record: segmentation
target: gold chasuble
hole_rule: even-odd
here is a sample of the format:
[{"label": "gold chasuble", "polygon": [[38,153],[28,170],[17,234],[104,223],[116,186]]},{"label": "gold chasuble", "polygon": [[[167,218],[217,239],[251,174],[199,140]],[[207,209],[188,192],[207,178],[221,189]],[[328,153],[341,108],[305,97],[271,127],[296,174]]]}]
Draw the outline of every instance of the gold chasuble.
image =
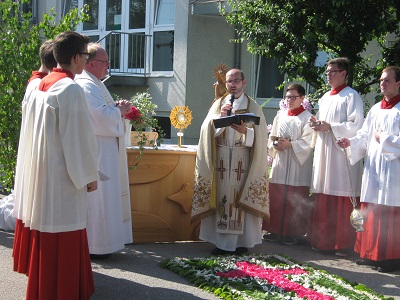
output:
[{"label": "gold chasuble", "polygon": [[254,130],[254,141],[252,147],[245,146],[244,141],[245,136],[234,130],[233,143],[228,143],[227,132],[231,128],[226,128],[223,133],[215,137],[215,130],[213,124],[213,119],[218,118],[224,97],[216,100],[213,104],[206,118],[202,124],[196,160],[195,178],[192,211],[192,220],[203,218],[217,213],[216,224],[217,232],[241,234],[243,232],[244,212],[250,213],[269,221],[268,176],[267,151],[267,131],[265,119],[262,110],[255,102],[246,95],[243,100],[245,109],[236,110],[236,113],[253,113],[260,118],[260,125],[247,125]]}]

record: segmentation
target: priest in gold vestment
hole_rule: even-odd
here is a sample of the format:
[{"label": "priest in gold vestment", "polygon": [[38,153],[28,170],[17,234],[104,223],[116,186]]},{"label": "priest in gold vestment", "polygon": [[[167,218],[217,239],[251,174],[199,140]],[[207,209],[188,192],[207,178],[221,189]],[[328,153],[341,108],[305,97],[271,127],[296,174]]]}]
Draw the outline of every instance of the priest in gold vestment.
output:
[{"label": "priest in gold vestment", "polygon": [[[232,69],[226,73],[226,82],[227,94],[215,101],[202,125],[196,161],[194,192],[192,210],[192,219],[201,218],[200,239],[214,244],[216,248],[210,252],[214,255],[227,254],[241,254],[246,252],[257,244],[262,242],[261,224],[262,218],[269,220],[267,145],[267,131],[265,119],[261,107],[243,92],[246,82],[243,72],[238,69]],[[252,113],[260,118],[260,125],[242,123],[216,129],[213,124],[214,119],[241,113]]]}]

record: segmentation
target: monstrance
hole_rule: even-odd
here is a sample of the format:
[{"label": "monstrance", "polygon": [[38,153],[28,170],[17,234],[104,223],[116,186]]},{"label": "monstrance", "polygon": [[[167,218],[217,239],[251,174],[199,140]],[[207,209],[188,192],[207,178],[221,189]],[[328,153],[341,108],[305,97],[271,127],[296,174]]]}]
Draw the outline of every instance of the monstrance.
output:
[{"label": "monstrance", "polygon": [[182,148],[182,138],[183,134],[182,131],[183,128],[187,128],[187,126],[191,124],[192,117],[192,113],[187,106],[175,106],[172,110],[170,114],[170,119],[171,123],[175,128],[179,129],[178,138],[178,147]]}]

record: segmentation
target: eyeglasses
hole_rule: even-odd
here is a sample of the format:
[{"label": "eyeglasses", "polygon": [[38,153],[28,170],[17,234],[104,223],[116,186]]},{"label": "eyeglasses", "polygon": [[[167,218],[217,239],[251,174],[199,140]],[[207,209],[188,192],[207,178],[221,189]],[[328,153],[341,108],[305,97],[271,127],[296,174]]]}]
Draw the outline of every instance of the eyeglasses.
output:
[{"label": "eyeglasses", "polygon": [[328,70],[324,73],[327,75],[331,74],[335,74],[337,72],[341,72],[345,70]]},{"label": "eyeglasses", "polygon": [[104,63],[109,63],[109,59],[105,60],[95,59],[91,59],[91,61],[98,61]]},{"label": "eyeglasses", "polygon": [[90,54],[86,52],[80,52],[77,54],[82,55],[86,55],[86,60],[88,60],[90,56]]},{"label": "eyeglasses", "polygon": [[299,97],[302,97],[299,95],[295,96],[286,96],[285,99],[288,100],[294,101],[295,100]]},{"label": "eyeglasses", "polygon": [[242,81],[244,80],[242,79],[236,79],[232,80],[228,80],[225,82],[229,85],[231,85],[233,83],[237,84]]}]

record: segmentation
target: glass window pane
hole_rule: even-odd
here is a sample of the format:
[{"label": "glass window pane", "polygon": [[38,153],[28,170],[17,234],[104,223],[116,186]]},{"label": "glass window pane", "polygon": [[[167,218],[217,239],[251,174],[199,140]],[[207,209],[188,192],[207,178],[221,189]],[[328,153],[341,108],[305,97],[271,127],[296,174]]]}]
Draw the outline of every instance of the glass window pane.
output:
[{"label": "glass window pane", "polygon": [[130,0],[129,9],[130,9],[129,18],[129,29],[145,28],[146,5],[146,0]]},{"label": "glass window pane", "polygon": [[33,13],[33,5],[32,0],[29,0],[31,1],[21,3],[20,5],[20,9],[22,13],[26,14],[29,13]]},{"label": "glass window pane", "polygon": [[106,48],[105,48],[108,54],[110,62],[110,68],[113,69],[120,69],[120,52],[121,38],[121,34],[119,33],[115,33],[108,35],[106,39]]},{"label": "glass window pane", "polygon": [[283,98],[283,91],[276,88],[278,86],[284,81],[284,76],[280,72],[277,65],[276,61],[270,58],[263,57],[260,57],[261,61],[259,79],[257,91],[257,98]]},{"label": "glass window pane", "polygon": [[106,11],[106,30],[108,31],[117,30],[121,30],[121,4],[122,0],[107,0]]},{"label": "glass window pane", "polygon": [[90,36],[87,37],[89,37],[89,41],[92,42],[98,42],[100,38],[99,35],[94,35]]},{"label": "glass window pane", "polygon": [[153,51],[153,71],[173,71],[173,61],[174,39],[174,31],[166,31],[164,32],[154,32],[154,39],[153,44],[154,42]]},{"label": "glass window pane", "polygon": [[65,0],[63,1],[62,2],[62,11],[61,15],[64,16],[68,13],[73,9],[78,8],[78,0]]},{"label": "glass window pane", "polygon": [[90,19],[89,20],[84,22],[83,25],[83,30],[97,30],[98,28],[99,14],[99,5],[98,0],[84,0],[84,4],[85,4],[89,5],[89,9],[88,13],[90,17]]},{"label": "glass window pane", "polygon": [[175,0],[157,0],[156,14],[155,23],[157,25],[173,25],[175,22]]},{"label": "glass window pane", "polygon": [[128,68],[133,69],[144,69],[145,59],[145,34],[143,33],[137,33],[139,34],[129,35],[128,61]]}]

